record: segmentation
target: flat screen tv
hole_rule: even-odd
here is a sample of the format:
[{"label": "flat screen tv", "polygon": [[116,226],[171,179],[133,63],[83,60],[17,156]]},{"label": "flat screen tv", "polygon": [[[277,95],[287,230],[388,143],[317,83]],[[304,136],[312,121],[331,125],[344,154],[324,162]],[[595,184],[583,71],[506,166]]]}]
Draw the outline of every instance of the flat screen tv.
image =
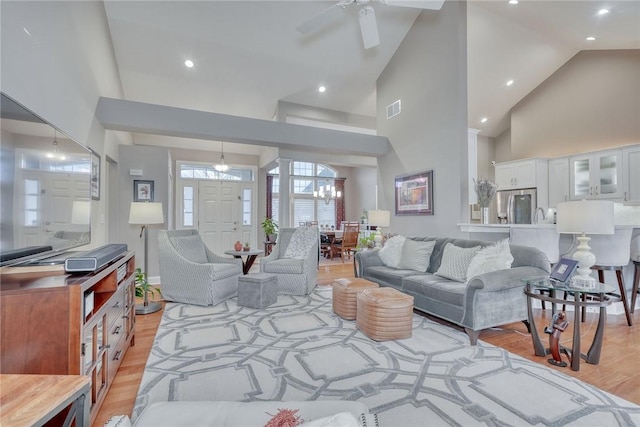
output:
[{"label": "flat screen tv", "polygon": [[90,212],[91,156],[89,150],[71,139],[47,122],[4,93],[0,93],[1,128],[0,143],[0,266],[29,262],[40,262],[47,263],[46,259],[53,259],[69,249],[90,243]]}]

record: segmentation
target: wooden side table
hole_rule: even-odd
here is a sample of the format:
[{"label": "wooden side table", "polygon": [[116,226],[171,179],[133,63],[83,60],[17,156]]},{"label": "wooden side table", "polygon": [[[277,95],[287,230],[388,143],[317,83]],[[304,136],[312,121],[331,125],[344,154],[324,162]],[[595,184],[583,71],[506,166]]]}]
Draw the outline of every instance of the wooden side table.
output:
[{"label": "wooden side table", "polygon": [[[231,255],[235,258],[241,259],[243,262],[243,272],[246,276],[253,264],[257,256],[263,252],[259,250],[239,251],[229,250],[224,252],[226,255]],[[243,255],[247,257],[246,260],[242,260]]]},{"label": "wooden side table", "polygon": [[264,241],[264,255],[267,256],[272,252],[273,246],[277,243],[274,241]]},{"label": "wooden side table", "polygon": [[3,427],[18,426],[42,426],[70,405],[73,405],[63,425],[69,426],[74,418],[78,427],[90,427],[90,380],[89,376],[73,375],[40,375],[18,374],[1,374],[0,379],[0,423]]}]

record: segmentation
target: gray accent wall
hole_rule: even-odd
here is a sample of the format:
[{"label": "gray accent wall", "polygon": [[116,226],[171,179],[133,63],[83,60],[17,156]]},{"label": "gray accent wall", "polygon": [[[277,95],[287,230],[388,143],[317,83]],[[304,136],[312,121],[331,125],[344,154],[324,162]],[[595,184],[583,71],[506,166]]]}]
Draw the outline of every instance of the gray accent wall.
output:
[{"label": "gray accent wall", "polygon": [[[378,135],[388,136],[393,152],[378,158],[379,208],[392,211],[390,232],[408,235],[451,236],[463,236],[456,223],[468,221],[468,136],[467,123],[466,2],[445,2],[442,10],[437,13],[422,11],[413,26],[379,78],[377,84],[377,113]],[[394,181],[396,176],[427,170],[434,170],[434,216],[395,216]],[[402,110],[400,114],[390,119],[386,119],[386,106],[401,98]]]}]

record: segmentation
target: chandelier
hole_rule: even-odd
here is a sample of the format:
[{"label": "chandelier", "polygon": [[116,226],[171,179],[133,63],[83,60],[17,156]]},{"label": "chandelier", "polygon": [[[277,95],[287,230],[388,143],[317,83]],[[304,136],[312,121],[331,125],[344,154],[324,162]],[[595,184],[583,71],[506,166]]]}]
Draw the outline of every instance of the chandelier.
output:
[{"label": "chandelier", "polygon": [[314,191],[313,194],[314,198],[324,199],[325,203],[328,204],[333,199],[342,197],[342,191],[336,191],[335,186],[328,185],[320,186],[319,191]]},{"label": "chandelier", "polygon": [[219,172],[224,172],[228,171],[230,167],[225,163],[224,152],[224,144],[225,143],[221,142],[221,152],[220,163],[214,165],[214,169]]}]

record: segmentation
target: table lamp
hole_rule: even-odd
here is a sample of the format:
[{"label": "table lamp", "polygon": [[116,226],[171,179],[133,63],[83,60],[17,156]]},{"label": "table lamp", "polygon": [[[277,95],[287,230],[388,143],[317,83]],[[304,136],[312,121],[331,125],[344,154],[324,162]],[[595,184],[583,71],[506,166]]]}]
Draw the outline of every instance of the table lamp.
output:
[{"label": "table lamp", "polygon": [[383,236],[382,227],[389,227],[390,223],[390,211],[380,210],[369,210],[368,215],[369,224],[377,227],[375,236],[374,237],[375,244],[378,249],[382,247]]},{"label": "table lamp", "polygon": [[572,258],[578,262],[577,274],[572,279],[573,284],[580,286],[594,286],[596,282],[595,278],[591,277],[591,268],[596,262],[596,257],[590,250],[588,243],[591,239],[585,234],[614,234],[614,205],[612,201],[592,200],[562,202],[557,205],[557,232],[567,234],[578,234],[577,240],[580,242]]},{"label": "table lamp", "polygon": [[[144,273],[146,278],[148,265],[148,225],[153,224],[163,224],[164,222],[162,202],[131,202],[129,220],[129,224],[142,225],[140,237],[144,231]],[[136,306],[136,314],[147,314],[155,312],[161,309],[161,305],[157,302],[149,302],[148,297],[148,290],[145,288],[144,297],[144,301],[142,306]]]}]

